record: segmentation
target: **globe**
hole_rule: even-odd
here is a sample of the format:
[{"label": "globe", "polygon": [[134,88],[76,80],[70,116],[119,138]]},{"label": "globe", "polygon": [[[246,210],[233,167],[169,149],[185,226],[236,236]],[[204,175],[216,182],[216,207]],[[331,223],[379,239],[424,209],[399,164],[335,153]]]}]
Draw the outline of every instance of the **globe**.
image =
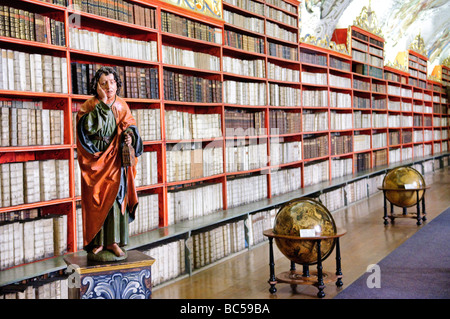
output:
[{"label": "globe", "polygon": [[[275,218],[273,232],[275,235],[275,241],[278,248],[288,259],[298,264],[307,265],[316,264],[318,255],[317,241],[311,240],[298,240],[303,237],[330,236],[336,235],[337,231],[333,217],[325,206],[316,200],[308,198],[300,198],[287,203],[279,210]],[[325,239],[321,240],[321,260],[325,260],[331,253],[334,248],[335,242],[335,238],[330,239]],[[293,238],[294,239],[279,237],[277,235],[286,236],[298,237],[299,239]]]},{"label": "globe", "polygon": [[[426,186],[424,178],[418,171],[411,167],[402,166],[393,169],[388,172],[383,179],[382,188],[385,189],[385,194],[390,203],[400,207],[409,207],[417,204],[417,195],[415,189]],[[424,194],[424,190],[419,190],[419,201],[421,200]],[[396,191],[396,189],[402,190],[407,189],[413,189],[410,191]]]}]

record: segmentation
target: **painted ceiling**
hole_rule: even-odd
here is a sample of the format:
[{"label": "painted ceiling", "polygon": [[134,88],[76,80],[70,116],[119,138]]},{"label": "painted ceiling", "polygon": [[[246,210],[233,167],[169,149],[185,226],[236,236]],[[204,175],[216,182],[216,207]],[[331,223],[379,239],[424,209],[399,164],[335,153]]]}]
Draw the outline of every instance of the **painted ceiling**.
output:
[{"label": "painted ceiling", "polygon": [[393,62],[398,52],[406,51],[416,36],[420,34],[424,41],[426,55],[429,59],[428,72],[430,74],[434,66],[442,63],[444,59],[450,56],[450,0],[411,0],[407,1],[395,0],[357,0],[301,0],[301,36],[312,35],[323,39],[326,35],[331,39],[333,32],[336,28],[347,28],[360,14],[363,7],[370,7],[374,12],[385,41],[385,62]]}]

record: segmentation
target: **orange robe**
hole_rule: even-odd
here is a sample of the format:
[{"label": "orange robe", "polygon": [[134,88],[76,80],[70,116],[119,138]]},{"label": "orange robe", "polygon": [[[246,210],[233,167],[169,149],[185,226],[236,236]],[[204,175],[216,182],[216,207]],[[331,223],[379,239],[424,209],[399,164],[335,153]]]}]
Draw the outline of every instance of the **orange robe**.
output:
[{"label": "orange robe", "polygon": [[[119,189],[122,163],[120,147],[122,134],[128,127],[132,125],[136,126],[136,122],[132,115],[126,102],[116,95],[116,99],[111,108],[116,119],[117,131],[113,139],[107,149],[103,152],[91,153],[85,149],[77,137],[77,150],[78,160],[81,172],[81,199],[83,221],[84,247],[89,244],[101,228],[117,196]],[[126,207],[133,215],[138,203],[138,199],[134,179],[136,175],[136,166],[132,166],[127,168],[127,187],[125,197],[122,203],[121,210],[124,214]],[[99,102],[98,98],[94,97],[86,101],[80,108],[77,115],[77,123],[86,114],[92,111]]]}]

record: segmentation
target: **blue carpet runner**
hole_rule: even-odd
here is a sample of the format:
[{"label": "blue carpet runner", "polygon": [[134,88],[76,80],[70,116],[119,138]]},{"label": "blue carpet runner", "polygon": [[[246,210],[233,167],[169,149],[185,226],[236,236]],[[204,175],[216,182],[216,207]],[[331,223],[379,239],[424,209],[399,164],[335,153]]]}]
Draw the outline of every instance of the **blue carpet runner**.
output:
[{"label": "blue carpet runner", "polygon": [[[338,294],[334,299],[450,299],[450,208],[447,209],[431,221],[424,224],[422,228],[391,253],[378,263],[379,271],[374,270],[367,272]],[[379,283],[380,288],[375,287]]]}]

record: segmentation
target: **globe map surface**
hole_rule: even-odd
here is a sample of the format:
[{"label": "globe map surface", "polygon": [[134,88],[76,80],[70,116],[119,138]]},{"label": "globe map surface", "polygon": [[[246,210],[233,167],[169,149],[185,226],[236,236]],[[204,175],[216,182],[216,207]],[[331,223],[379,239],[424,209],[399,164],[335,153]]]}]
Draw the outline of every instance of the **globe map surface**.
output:
[{"label": "globe map surface", "polygon": [[[301,198],[292,201],[283,206],[276,215],[274,224],[273,233],[276,235],[281,235],[299,237],[332,236],[336,234],[336,228],[334,220],[332,216],[326,207],[318,201],[307,198]],[[318,251],[317,246],[317,241],[311,240],[303,240],[275,237],[275,241],[278,248],[288,259],[298,264],[307,265],[317,264]],[[333,250],[335,243],[335,238],[331,239],[323,239],[321,242],[321,260],[325,260]],[[310,232],[316,234],[313,236],[304,236],[305,231],[300,234],[300,230],[306,230],[306,233]]]},{"label": "globe map surface", "polygon": [[[418,171],[411,167],[397,167],[388,172],[385,176],[382,185],[383,189],[397,189],[401,190],[408,189],[415,189],[426,186],[424,178]],[[385,193],[388,200],[393,204],[400,207],[409,207],[415,205],[417,202],[417,196],[416,191],[406,191],[386,190]],[[419,192],[419,202],[422,198],[424,193],[424,189]]]}]

